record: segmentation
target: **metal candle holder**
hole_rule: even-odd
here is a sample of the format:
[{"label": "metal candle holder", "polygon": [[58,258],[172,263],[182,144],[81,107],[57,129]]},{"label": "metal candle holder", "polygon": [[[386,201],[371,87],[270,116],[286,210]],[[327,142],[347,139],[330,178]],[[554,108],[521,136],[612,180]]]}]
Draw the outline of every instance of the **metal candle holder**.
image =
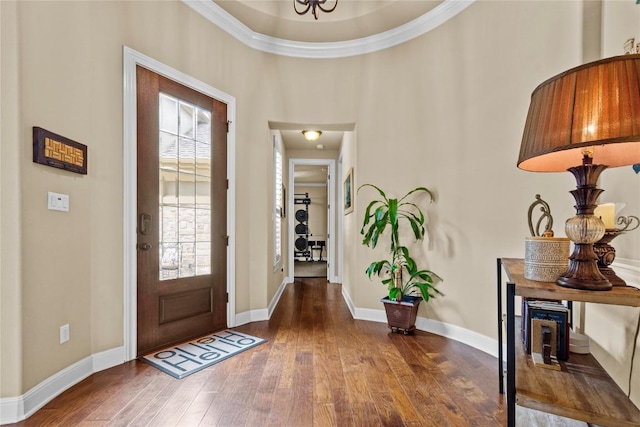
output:
[{"label": "metal candle holder", "polygon": [[617,276],[613,269],[609,267],[615,261],[615,249],[609,244],[613,239],[622,234],[637,229],[640,225],[640,221],[638,217],[634,216],[630,216],[624,217],[622,216],[617,218],[617,223],[622,228],[610,229],[605,230],[605,234],[599,241],[594,244],[594,251],[598,258],[597,264],[600,271],[609,281],[614,286],[626,286],[626,282]]}]

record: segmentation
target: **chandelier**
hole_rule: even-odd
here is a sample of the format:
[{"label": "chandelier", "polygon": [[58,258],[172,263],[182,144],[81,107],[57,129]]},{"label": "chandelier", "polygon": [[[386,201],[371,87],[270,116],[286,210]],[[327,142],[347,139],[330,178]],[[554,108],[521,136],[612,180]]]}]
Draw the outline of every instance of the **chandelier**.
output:
[{"label": "chandelier", "polygon": [[[303,15],[307,13],[311,9],[313,15],[316,21],[318,19],[317,8],[324,12],[329,13],[333,11],[337,7],[338,0],[335,0],[335,2],[331,8],[327,8],[323,7],[327,0],[293,0],[294,10],[299,15]],[[304,9],[300,11],[298,10],[297,5],[301,5]]]}]

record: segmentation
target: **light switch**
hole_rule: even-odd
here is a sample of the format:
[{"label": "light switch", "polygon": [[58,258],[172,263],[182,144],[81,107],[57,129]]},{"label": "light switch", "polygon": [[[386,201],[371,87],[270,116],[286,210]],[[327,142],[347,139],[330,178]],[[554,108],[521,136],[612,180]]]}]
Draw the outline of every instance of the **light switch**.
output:
[{"label": "light switch", "polygon": [[61,194],[52,192],[48,192],[48,209],[53,210],[67,212],[69,211],[69,196],[65,194]]}]

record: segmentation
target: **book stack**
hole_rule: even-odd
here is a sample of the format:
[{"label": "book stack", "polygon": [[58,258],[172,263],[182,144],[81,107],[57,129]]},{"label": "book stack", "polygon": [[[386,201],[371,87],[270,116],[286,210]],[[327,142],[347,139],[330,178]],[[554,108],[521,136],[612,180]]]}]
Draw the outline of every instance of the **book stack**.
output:
[{"label": "book stack", "polygon": [[528,355],[532,353],[532,337],[537,337],[541,335],[537,331],[533,331],[534,328],[539,328],[543,324],[551,322],[555,325],[555,332],[554,337],[556,341],[553,346],[555,352],[554,356],[559,360],[568,360],[570,347],[570,324],[569,309],[561,301],[551,300],[529,299],[523,297],[522,318],[522,332],[523,344]]}]

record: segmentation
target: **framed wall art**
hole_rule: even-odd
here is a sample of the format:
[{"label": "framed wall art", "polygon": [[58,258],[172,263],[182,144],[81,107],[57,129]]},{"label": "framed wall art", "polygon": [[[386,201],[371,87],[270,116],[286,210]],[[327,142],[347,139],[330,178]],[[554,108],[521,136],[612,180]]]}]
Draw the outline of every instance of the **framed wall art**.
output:
[{"label": "framed wall art", "polygon": [[33,162],[86,175],[87,173],[87,146],[39,127],[33,127]]},{"label": "framed wall art", "polygon": [[350,167],[345,177],[343,185],[343,207],[344,215],[350,214],[353,210],[354,196],[354,188],[353,167]]}]

